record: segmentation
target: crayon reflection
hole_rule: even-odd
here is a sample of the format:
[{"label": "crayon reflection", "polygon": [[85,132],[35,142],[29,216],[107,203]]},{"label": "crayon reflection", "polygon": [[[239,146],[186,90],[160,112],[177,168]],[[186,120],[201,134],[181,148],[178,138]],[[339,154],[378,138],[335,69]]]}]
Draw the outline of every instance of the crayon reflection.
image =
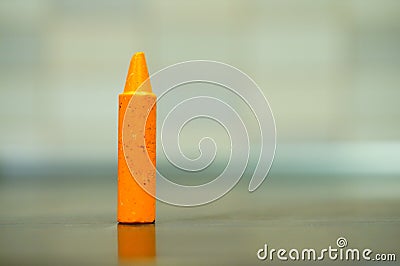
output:
[{"label": "crayon reflection", "polygon": [[156,255],[156,247],[155,228],[155,224],[133,225],[122,224],[118,224],[117,226],[118,234],[118,257],[120,261],[125,261],[145,259],[155,259]]}]

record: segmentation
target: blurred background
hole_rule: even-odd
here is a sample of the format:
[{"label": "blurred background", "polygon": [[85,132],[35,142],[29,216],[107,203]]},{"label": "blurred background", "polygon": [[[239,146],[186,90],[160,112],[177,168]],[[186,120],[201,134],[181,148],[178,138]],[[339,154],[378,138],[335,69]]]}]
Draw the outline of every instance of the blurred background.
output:
[{"label": "blurred background", "polygon": [[194,59],[208,59],[228,63],[250,75],[262,89],[269,101],[276,120],[278,146],[273,171],[281,172],[376,174],[398,175],[400,171],[399,116],[398,100],[400,96],[400,3],[396,1],[206,1],[199,2],[179,1],[55,1],[45,0],[19,1],[0,1],[0,120],[0,166],[2,178],[39,176],[67,171],[106,172],[116,175],[116,139],[117,95],[122,90],[130,57],[135,51],[144,51],[147,55],[149,70],[153,73],[171,64]]},{"label": "blurred background", "polygon": [[[400,1],[393,0],[323,1],[299,0],[253,1],[190,1],[20,0],[1,0],[0,5],[0,138],[0,262],[19,265],[32,262],[59,264],[58,258],[106,264],[115,264],[117,228],[115,224],[117,164],[117,112],[118,94],[122,91],[130,58],[137,51],[145,51],[150,74],[177,62],[196,59],[207,59],[227,63],[247,73],[265,93],[275,118],[277,133],[277,146],[274,164],[266,182],[253,194],[246,193],[248,182],[217,202],[198,208],[177,208],[158,203],[156,228],[157,238],[157,255],[159,264],[186,265],[196,259],[213,259],[226,264],[255,262],[255,251],[267,241],[274,242],[276,247],[325,247],[341,235],[346,236],[352,245],[391,251],[399,246],[400,132]],[[193,136],[214,132],[222,143],[218,151],[228,150],[225,132],[212,123],[198,121],[183,131],[182,147],[196,156],[198,152]],[[166,161],[164,157],[158,157],[158,166],[162,168]],[[252,170],[250,166],[244,176],[249,177]],[[252,155],[250,163],[254,166],[256,156]],[[224,168],[217,164],[215,173]],[[248,124],[250,132],[257,128]]]}]

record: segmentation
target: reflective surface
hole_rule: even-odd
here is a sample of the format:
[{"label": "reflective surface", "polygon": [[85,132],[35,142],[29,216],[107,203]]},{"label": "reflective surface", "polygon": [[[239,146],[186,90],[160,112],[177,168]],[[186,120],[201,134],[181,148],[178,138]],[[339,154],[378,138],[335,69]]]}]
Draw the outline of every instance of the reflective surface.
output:
[{"label": "reflective surface", "polygon": [[[265,243],[276,248],[314,248],[319,250],[330,245],[334,246],[338,237],[346,237],[349,247],[373,249],[378,252],[397,252],[400,245],[400,197],[398,193],[400,186],[396,179],[385,179],[378,182],[374,179],[318,178],[271,177],[260,190],[251,194],[246,191],[246,182],[242,182],[230,193],[215,203],[195,208],[180,208],[161,204],[157,206],[157,221],[155,225],[137,226],[117,225],[115,221],[116,183],[111,179],[90,179],[63,181],[58,180],[26,181],[2,181],[0,188],[0,263],[6,265],[69,265],[74,264],[107,265],[130,264],[159,265],[217,264],[228,265],[261,265],[272,262],[257,260],[256,253]],[[339,263],[326,260],[323,265]],[[295,262],[301,265],[307,262]]]}]

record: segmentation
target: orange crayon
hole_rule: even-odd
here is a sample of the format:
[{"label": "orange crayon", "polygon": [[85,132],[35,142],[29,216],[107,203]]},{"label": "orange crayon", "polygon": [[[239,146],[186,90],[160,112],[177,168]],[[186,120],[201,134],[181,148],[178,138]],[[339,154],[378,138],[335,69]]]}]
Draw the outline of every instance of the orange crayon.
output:
[{"label": "orange crayon", "polygon": [[[155,189],[156,175],[155,171],[156,159],[156,97],[152,92],[151,87],[149,82],[138,91],[141,84],[149,78],[145,57],[143,52],[139,52],[132,57],[123,94],[119,95],[118,141],[118,196],[117,219],[119,223],[153,223],[155,220],[155,198],[151,195],[155,195]],[[145,187],[150,194],[145,191],[142,187]]]}]

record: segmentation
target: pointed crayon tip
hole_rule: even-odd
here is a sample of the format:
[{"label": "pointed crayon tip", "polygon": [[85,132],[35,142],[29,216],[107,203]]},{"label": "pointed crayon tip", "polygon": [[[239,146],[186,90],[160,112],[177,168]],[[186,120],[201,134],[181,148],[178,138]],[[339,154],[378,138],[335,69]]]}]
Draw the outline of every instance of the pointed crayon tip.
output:
[{"label": "pointed crayon tip", "polygon": [[[146,81],[149,77],[146,61],[145,56],[143,52],[136,52],[132,57],[129,68],[126,80],[124,91],[124,93],[134,93],[144,81]],[[149,86],[145,86],[145,88],[141,89],[145,91],[150,90],[151,93],[151,87]]]}]

